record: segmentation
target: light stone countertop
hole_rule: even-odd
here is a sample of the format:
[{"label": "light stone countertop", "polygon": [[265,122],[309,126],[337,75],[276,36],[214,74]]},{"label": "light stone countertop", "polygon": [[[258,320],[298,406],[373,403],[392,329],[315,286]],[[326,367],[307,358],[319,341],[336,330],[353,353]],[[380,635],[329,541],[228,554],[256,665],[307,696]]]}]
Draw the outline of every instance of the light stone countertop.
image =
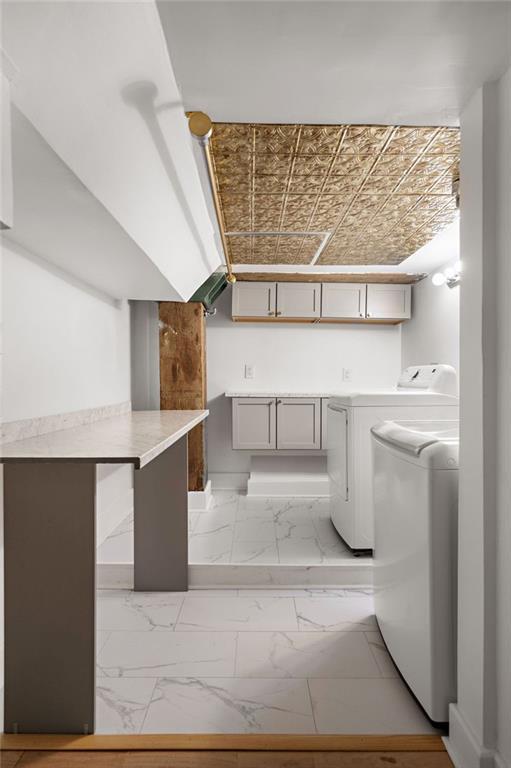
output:
[{"label": "light stone countertop", "polygon": [[86,425],[64,429],[2,445],[0,445],[0,463],[25,461],[62,462],[122,463],[131,463],[139,470],[186,434],[195,426],[207,418],[209,410],[174,410],[156,411],[135,411],[119,416],[104,419]]},{"label": "light stone countertop", "polygon": [[225,392],[225,396],[229,398],[269,397],[274,398],[280,397],[289,398],[329,398],[332,396],[332,392],[318,391],[296,391],[292,392],[286,391],[267,391],[269,390],[257,391],[252,390],[244,391],[229,391]]}]

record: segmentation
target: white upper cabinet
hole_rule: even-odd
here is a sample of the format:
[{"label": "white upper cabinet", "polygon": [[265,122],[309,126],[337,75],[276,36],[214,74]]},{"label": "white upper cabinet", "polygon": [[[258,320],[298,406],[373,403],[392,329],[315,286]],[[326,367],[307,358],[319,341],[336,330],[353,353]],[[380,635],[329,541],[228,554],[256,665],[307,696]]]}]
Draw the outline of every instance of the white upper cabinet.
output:
[{"label": "white upper cabinet", "polygon": [[325,318],[339,319],[358,318],[365,318],[366,314],[366,285],[353,283],[324,283],[322,290],[322,307],[321,316]]},{"label": "white upper cabinet", "polygon": [[[186,301],[221,263],[196,163],[182,99],[173,72],[156,3],[9,2],[4,4],[2,44],[20,75],[11,91],[11,101],[76,178],[76,186],[84,188],[104,209],[115,224],[152,265],[151,279],[158,284],[158,272],[168,286],[167,297]],[[38,253],[52,259],[51,230],[66,226],[63,218],[48,222],[41,215]],[[132,280],[136,292],[126,298],[149,297],[135,269]],[[165,299],[165,290],[152,298]],[[14,223],[17,218],[15,189]],[[68,254],[75,242],[68,242]]]},{"label": "white upper cabinet", "polygon": [[276,313],[276,292],[277,284],[268,282],[238,282],[233,285],[232,304],[232,316],[237,317],[252,318],[275,317]]},{"label": "white upper cabinet", "polygon": [[266,282],[239,281],[234,284],[232,299],[232,315],[234,319],[244,320],[259,319],[289,321],[296,320],[330,322],[342,321],[353,322],[378,321],[394,323],[411,317],[411,284],[388,284],[285,282],[272,283]]},{"label": "white upper cabinet", "polygon": [[288,318],[312,318],[320,316],[321,306],[321,284],[317,283],[307,283],[289,282],[289,283],[277,283],[277,317]]},{"label": "white upper cabinet", "polygon": [[366,317],[370,319],[406,319],[411,317],[411,286],[400,284],[367,284],[367,306]]},{"label": "white upper cabinet", "polygon": [[321,449],[321,398],[294,398],[277,398],[277,449],[294,450]]}]

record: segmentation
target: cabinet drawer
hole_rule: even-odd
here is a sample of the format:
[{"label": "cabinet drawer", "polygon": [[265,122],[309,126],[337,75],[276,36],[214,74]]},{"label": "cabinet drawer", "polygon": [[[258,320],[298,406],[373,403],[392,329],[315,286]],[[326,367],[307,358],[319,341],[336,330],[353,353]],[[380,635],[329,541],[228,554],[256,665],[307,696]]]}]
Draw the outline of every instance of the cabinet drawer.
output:
[{"label": "cabinet drawer", "polygon": [[274,398],[257,398],[233,398],[232,444],[234,449],[247,449],[260,450],[276,448],[276,402]]}]

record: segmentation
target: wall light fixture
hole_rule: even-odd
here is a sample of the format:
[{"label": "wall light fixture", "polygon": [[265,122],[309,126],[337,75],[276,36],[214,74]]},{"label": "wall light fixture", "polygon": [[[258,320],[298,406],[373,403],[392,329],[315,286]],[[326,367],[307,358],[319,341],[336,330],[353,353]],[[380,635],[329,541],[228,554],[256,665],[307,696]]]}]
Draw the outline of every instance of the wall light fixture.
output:
[{"label": "wall light fixture", "polygon": [[447,267],[441,272],[434,273],[432,277],[432,283],[436,286],[441,286],[445,284],[450,288],[453,288],[460,284],[462,266],[461,261],[457,260],[454,265]]}]

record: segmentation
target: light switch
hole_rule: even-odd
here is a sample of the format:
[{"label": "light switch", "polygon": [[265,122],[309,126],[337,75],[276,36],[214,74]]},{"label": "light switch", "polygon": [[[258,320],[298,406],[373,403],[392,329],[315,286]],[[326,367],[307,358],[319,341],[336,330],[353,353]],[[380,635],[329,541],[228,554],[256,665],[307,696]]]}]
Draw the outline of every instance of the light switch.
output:
[{"label": "light switch", "polygon": [[251,364],[245,364],[245,379],[253,379],[254,377],[254,366]]},{"label": "light switch", "polygon": [[352,380],[352,369],[348,368],[343,368],[343,381],[347,382],[351,382]]}]

